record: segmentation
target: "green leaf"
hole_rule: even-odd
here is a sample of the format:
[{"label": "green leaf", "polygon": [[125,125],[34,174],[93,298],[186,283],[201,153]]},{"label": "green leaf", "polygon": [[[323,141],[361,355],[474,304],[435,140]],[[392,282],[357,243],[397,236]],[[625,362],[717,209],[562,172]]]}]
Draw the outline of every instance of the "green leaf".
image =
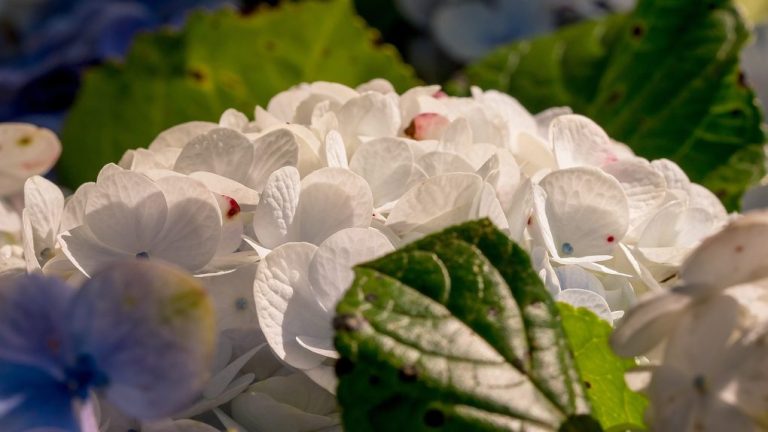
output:
[{"label": "green leaf", "polygon": [[734,156],[742,152],[753,154],[767,139],[761,126],[762,116],[753,91],[745,85],[738,68],[739,54],[749,36],[749,32],[735,7],[727,0],[641,0],[635,11],[628,15],[613,16],[597,22],[588,22],[564,29],[556,33],[503,47],[466,70],[469,84],[506,91],[535,112],[553,106],[568,106],[598,122],[615,139],[629,144],[639,155],[652,159],[667,157],[682,166],[694,182],[700,182],[715,192],[729,209],[737,209],[739,198],[749,184],[763,175],[763,158],[746,159]]},{"label": "green leaf", "polygon": [[609,345],[609,337],[612,331],[612,327],[589,310],[582,308],[576,308],[564,303],[558,303],[564,329],[582,379],[586,388],[587,395],[593,407],[593,414],[606,430],[644,430],[643,414],[647,405],[647,400],[641,395],[630,390],[626,384],[624,377],[626,371],[636,366],[634,360],[621,358],[615,355]]},{"label": "green leaf", "polygon": [[393,46],[376,44],[377,34],[355,15],[350,0],[286,2],[278,8],[262,9],[250,16],[242,16],[230,10],[212,14],[194,13],[180,32],[162,31],[138,37],[124,64],[111,63],[87,72],[82,89],[64,127],[62,135],[64,150],[58,170],[62,181],[71,186],[93,180],[103,164],[118,160],[125,150],[148,145],[159,132],[174,125],[191,120],[216,121],[226,108],[235,108],[251,115],[256,104],[265,105],[273,95],[299,83],[320,80],[332,81],[354,86],[377,77],[388,78],[400,92],[418,84],[412,69],[401,61]]},{"label": "green leaf", "polygon": [[355,267],[355,281],[338,306],[334,325],[337,330],[336,345],[341,357],[337,364],[339,378],[338,396],[346,429],[357,431],[428,431],[438,429],[446,431],[476,431],[559,430],[600,431],[600,425],[589,415],[590,407],[565,336],[556,305],[531,267],[528,255],[487,220],[460,225],[420,240],[378,260]]}]

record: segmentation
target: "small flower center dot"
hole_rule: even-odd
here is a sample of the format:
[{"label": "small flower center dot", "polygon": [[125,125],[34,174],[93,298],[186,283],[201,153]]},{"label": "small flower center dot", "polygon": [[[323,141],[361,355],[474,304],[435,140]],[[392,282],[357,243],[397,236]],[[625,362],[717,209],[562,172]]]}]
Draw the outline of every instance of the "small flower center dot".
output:
[{"label": "small flower center dot", "polygon": [[570,243],[566,242],[564,243],[563,243],[561,247],[561,251],[566,255],[570,255],[573,253],[574,249],[572,245]]},{"label": "small flower center dot", "polygon": [[246,310],[247,306],[247,301],[243,298],[238,298],[235,302],[236,309],[239,310]]}]

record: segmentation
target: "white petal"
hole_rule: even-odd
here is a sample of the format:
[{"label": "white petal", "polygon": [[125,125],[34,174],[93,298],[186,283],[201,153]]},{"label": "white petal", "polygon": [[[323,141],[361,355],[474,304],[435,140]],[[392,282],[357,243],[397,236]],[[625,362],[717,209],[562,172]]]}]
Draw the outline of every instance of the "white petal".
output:
[{"label": "white petal", "polygon": [[556,171],[545,176],[540,183],[546,194],[546,215],[558,255],[564,257],[572,256],[609,255],[617,242],[621,240],[628,229],[629,213],[627,198],[620,184],[612,177],[595,168],[580,167]]},{"label": "white petal", "polygon": [[323,310],[315,298],[308,279],[309,266],[317,247],[308,243],[288,243],[273,250],[260,264],[255,277],[254,293],[259,321],[267,341],[275,354],[291,366],[301,369],[308,369],[319,365],[325,357],[307,350],[296,341],[296,337],[305,335],[331,338],[333,334],[331,324],[332,314]]},{"label": "white petal", "polygon": [[657,171],[663,175],[667,184],[667,187],[674,190],[687,191],[691,184],[687,176],[679,166],[673,162],[666,159],[659,159],[651,162],[651,166]]},{"label": "white petal", "polygon": [[260,200],[258,192],[235,181],[213,173],[203,171],[191,173],[189,177],[198,181],[204,185],[212,192],[230,197],[234,199],[243,207],[252,207],[257,205]]},{"label": "white petal", "polygon": [[768,277],[768,263],[765,259],[765,246],[768,241],[768,212],[752,212],[737,219],[720,232],[705,240],[685,262],[680,270],[680,275],[685,284],[690,287],[690,295],[706,296],[731,286]]},{"label": "white petal", "polygon": [[387,226],[400,236],[410,232],[426,234],[467,220],[475,199],[484,186],[484,182],[479,176],[469,173],[453,173],[430,178],[407,192],[400,200],[392,210],[387,220]]},{"label": "white petal", "polygon": [[255,190],[260,191],[264,188],[270,175],[275,171],[286,166],[297,166],[299,159],[299,145],[295,134],[286,129],[278,129],[265,134],[256,139],[254,143],[254,152],[255,156],[252,165],[249,170],[245,184]]},{"label": "white petal", "polygon": [[633,308],[629,310],[611,336],[611,345],[617,354],[624,357],[638,356],[650,351],[669,335],[683,315],[686,307],[691,304],[691,297],[671,292],[665,292],[645,299]]},{"label": "white petal", "polygon": [[532,176],[543,170],[549,170],[557,168],[557,163],[552,149],[549,143],[537,136],[523,132],[518,135],[518,150],[514,152],[516,159],[520,165],[520,169],[528,176]]},{"label": "white petal", "polygon": [[162,232],[165,226],[168,210],[166,198],[158,187],[144,175],[128,171],[121,171],[102,178],[88,195],[84,219],[90,230],[101,242],[111,247],[134,255],[147,250],[156,240]]},{"label": "white petal", "polygon": [[332,338],[320,338],[309,336],[297,336],[296,339],[299,344],[306,349],[322,356],[333,359],[338,359],[340,354],[335,350],[333,340]]},{"label": "white petal", "polygon": [[200,171],[210,172],[244,183],[254,159],[254,147],[248,139],[240,133],[231,129],[223,128],[216,128],[202,135],[193,138],[184,148],[175,163],[174,170],[184,174]]},{"label": "white petal", "polygon": [[722,372],[729,374],[733,373],[730,367],[723,370],[723,362],[728,360],[732,346],[734,333],[739,323],[741,308],[737,301],[731,297],[721,295],[704,302],[699,302],[689,308],[669,334],[669,340],[666,347],[664,357],[664,363],[670,366],[689,371],[693,375],[713,376]]},{"label": "white petal", "polygon": [[388,80],[381,78],[376,78],[361,84],[357,86],[355,90],[360,93],[371,91],[382,93],[392,93],[396,91],[393,86]]},{"label": "white petal", "polygon": [[238,267],[235,271],[223,275],[199,278],[212,300],[216,312],[217,324],[219,331],[231,328],[239,328],[257,325],[255,306],[253,299],[253,282],[258,264],[250,264]]},{"label": "white petal", "polygon": [[324,241],[319,247],[310,265],[309,272],[309,279],[317,300],[328,313],[333,313],[337,303],[352,283],[354,276],[352,268],[357,264],[368,261],[394,251],[394,248],[385,235],[372,228],[349,228],[337,232]]},{"label": "white petal", "polygon": [[240,131],[244,130],[248,123],[249,122],[247,116],[241,112],[235,109],[230,108],[225,111],[221,116],[219,120],[219,125],[225,128],[234,129],[232,130]]},{"label": "white petal", "polygon": [[293,223],[299,200],[300,183],[299,172],[293,167],[284,167],[271,174],[261,196],[261,200],[253,215],[253,229],[261,245],[271,249],[286,241],[289,229]]},{"label": "white petal", "polygon": [[433,177],[444,174],[464,172],[467,173],[474,173],[475,169],[467,160],[458,154],[442,152],[430,152],[418,159],[417,164],[429,177]]},{"label": "white petal", "polygon": [[301,190],[295,218],[290,237],[294,241],[305,241],[315,244],[319,244],[334,233],[344,228],[363,227],[370,227],[373,211],[373,202],[371,190],[363,178],[348,170],[337,168],[325,168],[314,172],[306,177],[301,182]]},{"label": "white petal", "polygon": [[232,404],[232,416],[249,431],[285,431],[308,432],[315,431],[335,425],[339,422],[328,415],[335,411],[335,397],[319,387],[302,374],[295,374],[284,377],[273,377],[255,384],[245,393],[234,400]]},{"label": "white petal", "polygon": [[[374,199],[374,205],[378,207],[386,203],[399,199],[405,192],[411,182],[410,178],[413,171],[414,157],[409,145],[405,141],[395,138],[378,138],[361,144],[353,156],[349,164],[350,169],[365,179],[370,186]],[[386,160],[386,164],[381,162]]]},{"label": "white petal", "polygon": [[150,258],[155,257],[174,263],[190,271],[198,270],[207,264],[213,257],[219,245],[221,236],[222,220],[217,203],[210,191],[200,183],[190,178],[184,177],[170,176],[159,179],[156,184],[162,191],[168,206],[168,215],[162,232],[154,241],[148,252]]},{"label": "white petal", "polygon": [[46,255],[51,254],[55,247],[64,207],[64,197],[60,189],[50,181],[38,176],[34,176],[27,180],[24,187],[24,195],[25,207],[23,215],[29,222],[31,228],[34,256],[43,263],[50,257],[41,256],[42,252],[47,249]]},{"label": "white petal", "polygon": [[605,299],[593,291],[580,289],[564,289],[557,295],[557,300],[567,303],[575,307],[582,307],[588,309],[604,320],[611,324],[613,323],[610,307],[608,305]]},{"label": "white petal", "polygon": [[595,166],[599,167],[617,161],[617,156],[610,150],[610,140],[604,130],[591,120],[584,116],[572,114],[560,116],[553,120],[550,126],[549,136],[554,148],[555,157],[560,168],[566,168],[582,166]]},{"label": "white petal", "polygon": [[628,198],[631,225],[635,226],[645,219],[664,202],[666,194],[666,181],[662,175],[655,170],[646,162],[640,159],[618,161],[604,167],[605,171],[617,179],[621,184]]},{"label": "white petal", "polygon": [[330,130],[326,136],[324,146],[324,153],[327,166],[338,168],[348,168],[348,164],[346,150],[341,134],[334,130]]},{"label": "white petal", "polygon": [[574,265],[567,265],[555,268],[555,272],[559,280],[561,288],[564,290],[569,289],[578,289],[591,291],[605,298],[605,290],[601,282],[592,274],[578,266]]},{"label": "white petal", "polygon": [[160,133],[152,142],[148,148],[153,151],[165,148],[183,148],[194,137],[204,134],[213,129],[218,127],[217,123],[196,121],[192,121],[174,126]]}]

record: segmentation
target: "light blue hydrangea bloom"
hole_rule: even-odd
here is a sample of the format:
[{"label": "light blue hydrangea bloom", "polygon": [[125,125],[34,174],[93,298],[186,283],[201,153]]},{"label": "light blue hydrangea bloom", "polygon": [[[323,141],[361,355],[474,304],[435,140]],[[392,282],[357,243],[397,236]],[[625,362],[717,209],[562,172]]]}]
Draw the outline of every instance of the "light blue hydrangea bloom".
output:
[{"label": "light blue hydrangea bloom", "polygon": [[89,422],[86,401],[96,392],[126,414],[141,419],[154,419],[174,414],[196,398],[207,378],[214,345],[213,310],[204,292],[194,279],[179,270],[155,263],[135,261],[116,264],[105,268],[77,290],[58,280],[35,275],[20,276],[0,281],[0,431],[18,432],[39,428],[79,432],[81,422]]}]

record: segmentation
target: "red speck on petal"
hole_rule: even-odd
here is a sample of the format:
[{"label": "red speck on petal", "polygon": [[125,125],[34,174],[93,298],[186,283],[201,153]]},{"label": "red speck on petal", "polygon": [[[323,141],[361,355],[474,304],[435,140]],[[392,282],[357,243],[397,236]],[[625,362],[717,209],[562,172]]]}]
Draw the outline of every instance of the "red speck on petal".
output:
[{"label": "red speck on petal", "polygon": [[241,209],[239,205],[236,200],[230,197],[226,196],[225,197],[228,201],[229,205],[229,209],[227,212],[227,217],[231,219],[240,213]]},{"label": "red speck on petal", "polygon": [[743,252],[743,248],[744,249],[742,245],[737,245],[735,248],[735,252],[738,253],[739,253]]},{"label": "red speck on petal", "polygon": [[607,242],[610,243],[614,242],[615,241],[615,237],[613,235],[609,235],[606,239]]},{"label": "red speck on petal", "polygon": [[529,216],[527,221],[527,225],[531,225],[532,223],[532,216]]},{"label": "red speck on petal", "polygon": [[441,90],[439,90],[431,96],[437,99],[447,98],[448,96],[446,93]]}]

